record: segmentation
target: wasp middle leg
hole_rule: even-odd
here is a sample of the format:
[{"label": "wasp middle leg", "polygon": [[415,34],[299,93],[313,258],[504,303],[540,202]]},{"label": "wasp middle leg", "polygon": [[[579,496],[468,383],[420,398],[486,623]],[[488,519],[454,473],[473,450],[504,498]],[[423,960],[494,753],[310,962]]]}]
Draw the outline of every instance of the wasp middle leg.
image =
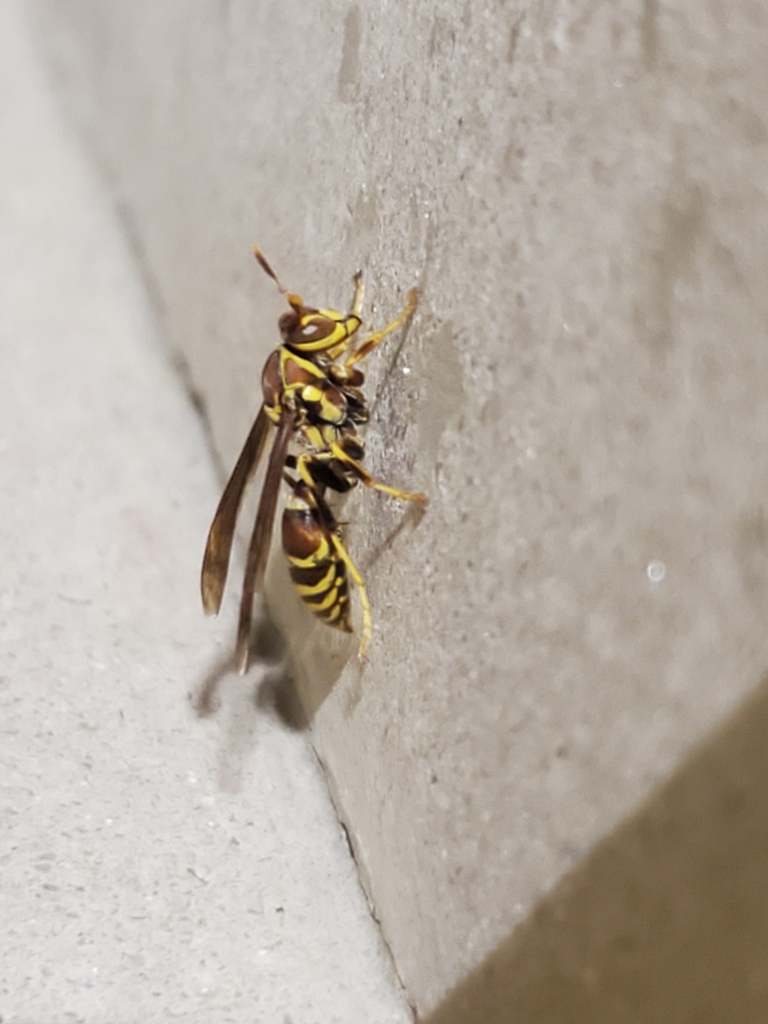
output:
[{"label": "wasp middle leg", "polygon": [[339,465],[343,466],[347,475],[353,476],[369,488],[388,494],[400,500],[412,502],[423,508],[429,503],[428,495],[422,492],[407,492],[384,483],[378,480],[358,461],[348,451],[343,443],[334,442],[330,447],[330,452]]}]

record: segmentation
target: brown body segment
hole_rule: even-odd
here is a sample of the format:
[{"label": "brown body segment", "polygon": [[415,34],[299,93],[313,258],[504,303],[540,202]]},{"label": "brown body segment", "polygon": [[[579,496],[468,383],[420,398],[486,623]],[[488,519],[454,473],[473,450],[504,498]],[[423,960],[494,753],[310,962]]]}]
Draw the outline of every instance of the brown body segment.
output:
[{"label": "brown body segment", "polygon": [[338,540],[338,525],[319,492],[302,481],[296,481],[283,513],[282,530],[283,550],[289,565],[290,576],[299,594],[309,610],[328,624],[345,632],[351,632],[349,593],[346,563],[339,556],[334,539]]}]

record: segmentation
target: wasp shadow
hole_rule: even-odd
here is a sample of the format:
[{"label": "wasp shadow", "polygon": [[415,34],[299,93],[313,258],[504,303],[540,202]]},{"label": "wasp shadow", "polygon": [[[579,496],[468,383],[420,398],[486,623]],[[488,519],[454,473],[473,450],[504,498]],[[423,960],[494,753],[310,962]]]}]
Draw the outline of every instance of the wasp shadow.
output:
[{"label": "wasp shadow", "polygon": [[417,528],[427,510],[423,505],[409,504],[404,510],[402,515],[394,526],[377,546],[373,548],[365,560],[363,568],[366,573],[377,563],[384,553],[391,549],[401,533],[409,526],[413,529]]},{"label": "wasp shadow", "polygon": [[220,726],[216,754],[218,788],[224,792],[235,793],[241,791],[243,778],[249,758],[261,732],[265,717],[278,720],[283,728],[293,731],[304,731],[308,724],[288,663],[284,637],[267,612],[263,610],[255,619],[251,639],[251,663],[248,673],[241,677],[236,671],[233,653],[217,659],[210,667],[191,698],[192,707],[200,719],[217,716]]},{"label": "wasp shadow", "polygon": [[[289,729],[297,731],[307,728],[307,722],[292,675],[288,668],[285,638],[265,607],[254,619],[251,636],[250,668],[246,678],[252,677],[260,669],[257,685],[250,696],[254,708],[272,713]],[[204,676],[192,700],[192,705],[199,718],[212,717],[221,707],[221,691],[225,680],[230,676],[237,676],[233,654],[229,653],[215,661]]]}]

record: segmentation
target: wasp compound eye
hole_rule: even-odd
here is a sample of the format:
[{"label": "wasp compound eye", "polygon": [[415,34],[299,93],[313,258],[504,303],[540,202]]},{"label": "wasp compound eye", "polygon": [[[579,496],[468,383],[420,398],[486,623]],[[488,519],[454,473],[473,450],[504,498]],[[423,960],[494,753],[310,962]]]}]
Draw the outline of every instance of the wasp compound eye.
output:
[{"label": "wasp compound eye", "polygon": [[299,322],[299,316],[294,310],[281,315],[278,322],[278,326],[281,336],[284,341],[288,341],[295,330]]}]

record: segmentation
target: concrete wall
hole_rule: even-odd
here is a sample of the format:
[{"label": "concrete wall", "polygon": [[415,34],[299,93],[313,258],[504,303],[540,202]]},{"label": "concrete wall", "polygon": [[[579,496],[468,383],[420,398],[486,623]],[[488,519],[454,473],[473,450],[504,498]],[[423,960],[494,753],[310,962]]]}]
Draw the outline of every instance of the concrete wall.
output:
[{"label": "concrete wall", "polygon": [[356,665],[354,644],[307,620],[276,561],[269,578],[269,602],[287,632],[299,688],[371,900],[413,1003],[425,1015],[528,917],[538,902],[615,829],[757,685],[768,661],[768,400],[767,301],[768,16],[755,1],[468,3],[149,2],[35,1],[37,21],[70,102],[113,184],[192,386],[202,398],[222,463],[229,468],[259,405],[259,370],[274,341],[282,300],[252,261],[249,245],[257,240],[287,285],[313,303],[345,305],[354,269],[366,272],[370,321],[379,326],[399,310],[411,285],[420,287],[420,307],[399,353],[397,340],[371,360],[369,386],[376,408],[368,433],[369,466],[394,484],[429,491],[432,503],[421,521],[379,494],[355,493],[345,505],[349,544],[368,581],[376,628],[366,670]]}]

